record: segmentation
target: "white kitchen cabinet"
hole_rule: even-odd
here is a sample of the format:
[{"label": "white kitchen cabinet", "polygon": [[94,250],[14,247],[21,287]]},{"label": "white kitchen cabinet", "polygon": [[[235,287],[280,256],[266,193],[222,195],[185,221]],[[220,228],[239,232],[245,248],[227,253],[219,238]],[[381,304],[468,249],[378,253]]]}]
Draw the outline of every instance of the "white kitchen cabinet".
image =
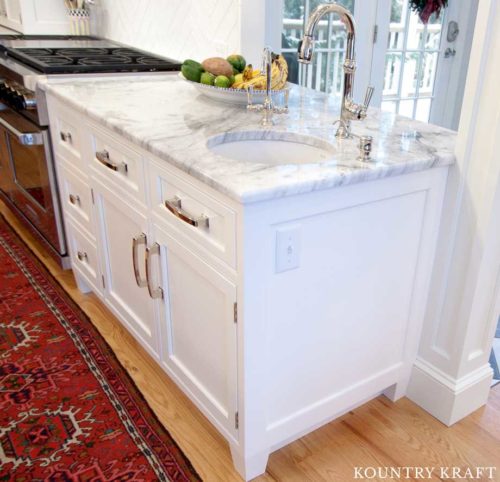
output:
[{"label": "white kitchen cabinet", "polygon": [[132,205],[124,201],[123,196],[118,195],[98,181],[94,179],[93,187],[97,221],[98,225],[97,230],[101,248],[102,257],[101,262],[104,279],[104,286],[103,295],[106,303],[157,360],[159,357],[159,344],[157,324],[157,319],[153,300],[149,297],[146,285],[143,260],[149,231],[148,226],[148,220],[145,214]]},{"label": "white kitchen cabinet", "polygon": [[60,174],[59,193],[60,200],[64,210],[88,233],[88,236],[95,240],[93,213],[93,197],[91,189],[86,182],[82,178],[79,171],[70,168],[67,162],[61,160],[59,167]]},{"label": "white kitchen cabinet", "polygon": [[70,24],[67,10],[62,0],[2,0],[0,3],[0,24],[6,27],[27,35],[40,34],[49,35],[70,34]]},{"label": "white kitchen cabinet", "polygon": [[[83,118],[79,126],[83,145],[81,158],[94,199],[89,231],[95,234],[105,288],[97,293],[229,442],[235,467],[246,481],[264,472],[270,453],[383,392],[393,401],[404,395],[416,356],[426,303],[447,172],[444,167],[242,205],[89,119]],[[57,101],[48,95],[50,118],[66,122]],[[137,255],[134,271],[132,241],[143,233]],[[95,150],[109,152],[106,162],[96,163]],[[75,207],[66,203],[65,214],[70,220]],[[64,164],[63,150],[56,158],[56,164]],[[80,273],[78,263],[74,260],[75,273]],[[58,175],[64,177],[64,169],[58,169]]]},{"label": "white kitchen cabinet", "polygon": [[168,372],[182,384],[184,388],[205,410],[211,419],[228,438],[237,441],[237,431],[235,421],[237,410],[237,349],[236,302],[237,290],[235,284],[223,276],[196,254],[188,249],[166,230],[156,224],[153,239],[159,248],[159,252],[156,257],[151,256],[151,263],[160,263],[161,268],[157,283],[161,286],[163,295],[161,298],[162,364]]},{"label": "white kitchen cabinet", "polygon": [[74,270],[77,283],[80,290],[84,292],[92,291],[97,294],[102,295],[100,260],[95,239],[89,237],[87,233],[79,227],[79,224],[68,214],[65,220],[66,233],[72,268]]}]

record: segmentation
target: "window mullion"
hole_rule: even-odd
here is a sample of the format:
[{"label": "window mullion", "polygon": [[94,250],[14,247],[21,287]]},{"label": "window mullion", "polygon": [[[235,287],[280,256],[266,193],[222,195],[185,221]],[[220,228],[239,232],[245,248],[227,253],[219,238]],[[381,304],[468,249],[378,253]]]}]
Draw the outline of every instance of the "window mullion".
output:
[{"label": "window mullion", "polygon": [[406,0],[406,9],[405,16],[404,33],[403,44],[401,52],[400,73],[397,96],[398,96],[397,109],[397,113],[399,113],[400,100],[402,96],[402,89],[403,81],[406,65],[407,44],[408,40],[409,30],[409,24],[410,20],[411,10],[408,6],[408,0]]},{"label": "window mullion", "polygon": [[417,75],[415,91],[415,97],[412,114],[412,118],[415,118],[420,89],[420,80],[422,76],[423,72],[422,71],[424,63],[423,60],[425,52],[425,43],[428,29],[425,23],[420,46],[420,50],[418,63],[417,68]]}]

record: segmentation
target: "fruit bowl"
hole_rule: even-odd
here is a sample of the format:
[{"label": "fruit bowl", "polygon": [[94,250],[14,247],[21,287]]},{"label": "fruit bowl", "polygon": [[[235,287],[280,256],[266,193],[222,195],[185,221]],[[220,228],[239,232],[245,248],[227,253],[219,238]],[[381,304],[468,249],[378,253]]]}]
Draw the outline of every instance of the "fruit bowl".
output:
[{"label": "fruit bowl", "polygon": [[[180,78],[194,87],[200,93],[214,100],[227,103],[241,105],[247,105],[248,101],[247,91],[242,89],[222,88],[194,82],[187,79],[180,72],[179,75]],[[256,104],[259,103],[263,103],[266,92],[262,90],[253,90],[252,103]],[[286,88],[279,90],[271,90],[273,98],[276,96],[283,96],[285,92],[289,90],[288,83]]]}]

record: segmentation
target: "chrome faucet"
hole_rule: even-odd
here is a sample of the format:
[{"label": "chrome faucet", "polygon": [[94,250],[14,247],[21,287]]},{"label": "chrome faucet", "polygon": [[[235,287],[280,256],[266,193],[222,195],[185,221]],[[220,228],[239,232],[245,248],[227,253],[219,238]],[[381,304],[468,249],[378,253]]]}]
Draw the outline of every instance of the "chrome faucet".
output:
[{"label": "chrome faucet", "polygon": [[273,55],[270,47],[264,47],[262,61],[262,71],[266,77],[266,92],[264,100],[262,104],[253,104],[254,88],[249,88],[247,92],[248,100],[247,110],[262,111],[264,114],[260,124],[266,128],[275,124],[273,114],[288,114],[288,89],[284,89],[284,100],[285,106],[281,107],[275,106],[272,96],[272,67]]},{"label": "chrome faucet", "polygon": [[269,126],[274,124],[273,117],[274,106],[271,95],[272,71],[272,53],[270,47],[265,47],[263,51],[263,70],[266,76],[266,94],[263,105],[264,116],[261,124],[264,126]]},{"label": "chrome faucet", "polygon": [[343,66],[344,74],[344,82],[341,109],[341,115],[336,136],[340,138],[348,138],[351,134],[350,120],[361,120],[366,117],[367,109],[374,91],[374,87],[368,87],[366,94],[364,104],[356,104],[352,99],[354,79],[354,75],[356,67],[354,51],[355,35],[355,25],[354,18],[348,10],[336,3],[319,5],[311,14],[306,25],[303,38],[299,45],[298,56],[298,60],[303,63],[308,64],[312,61],[314,41],[314,35],[315,29],[318,23],[323,16],[331,13],[335,13],[339,15],[347,30],[347,36],[345,58]]}]

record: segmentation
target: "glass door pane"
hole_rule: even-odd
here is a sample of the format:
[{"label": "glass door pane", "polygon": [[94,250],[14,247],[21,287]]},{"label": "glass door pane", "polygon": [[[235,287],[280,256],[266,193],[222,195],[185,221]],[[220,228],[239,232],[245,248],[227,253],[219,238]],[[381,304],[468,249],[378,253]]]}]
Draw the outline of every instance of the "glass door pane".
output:
[{"label": "glass door pane", "polygon": [[[342,90],[343,78],[342,68],[344,57],[346,34],[345,28],[337,15],[330,15],[320,21],[316,30],[316,39],[315,52],[311,65],[299,64],[297,60],[297,51],[299,43],[303,35],[305,24],[312,10],[325,1],[323,0],[284,0],[282,43],[282,51],[289,65],[289,81],[325,92],[340,94]],[[354,12],[354,0],[339,0],[338,3],[346,7],[349,11]]]},{"label": "glass door pane", "polygon": [[385,67],[381,107],[383,109],[423,121],[428,123],[431,106],[434,95],[434,84],[437,68],[443,21],[443,13],[439,18],[433,15],[427,25],[423,24],[416,13],[411,10],[408,0],[391,0],[390,24],[385,57]]}]

